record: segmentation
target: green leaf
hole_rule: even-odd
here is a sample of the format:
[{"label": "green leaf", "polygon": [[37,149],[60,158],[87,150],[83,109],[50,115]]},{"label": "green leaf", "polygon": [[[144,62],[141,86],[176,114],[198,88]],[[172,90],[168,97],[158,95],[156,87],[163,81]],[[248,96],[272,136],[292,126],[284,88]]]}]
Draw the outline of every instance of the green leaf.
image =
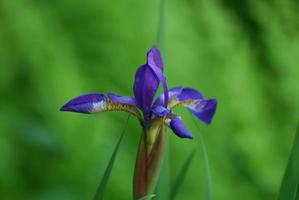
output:
[{"label": "green leaf", "polygon": [[190,154],[184,163],[177,177],[174,182],[173,186],[171,190],[171,194],[170,198],[171,200],[175,199],[176,195],[184,180],[188,171],[195,154],[195,151],[194,151],[190,153]]},{"label": "green leaf", "polygon": [[193,121],[195,125],[199,131],[200,140],[200,144],[204,157],[204,161],[206,173],[206,186],[207,184],[206,199],[208,200],[212,200],[212,182],[210,166],[209,161],[208,154],[205,142],[204,143],[204,139],[202,135],[199,127],[195,120],[194,116],[191,114]]},{"label": "green leaf", "polygon": [[94,198],[94,200],[101,200],[103,199],[106,187],[108,181],[113,167],[116,156],[117,155],[120,144],[126,131],[128,123],[130,116],[130,114],[127,118],[126,123],[125,121],[125,126],[119,139],[116,146],[115,147],[114,151],[106,168],[106,170],[103,176]]},{"label": "green leaf", "polygon": [[298,125],[296,134],[294,140],[292,150],[291,150],[287,166],[284,174],[277,200],[292,200],[299,199],[299,127]]},{"label": "green leaf", "polygon": [[139,200],[149,200],[153,198],[154,196],[155,198],[155,194],[150,194],[152,195],[148,195],[138,199]]}]

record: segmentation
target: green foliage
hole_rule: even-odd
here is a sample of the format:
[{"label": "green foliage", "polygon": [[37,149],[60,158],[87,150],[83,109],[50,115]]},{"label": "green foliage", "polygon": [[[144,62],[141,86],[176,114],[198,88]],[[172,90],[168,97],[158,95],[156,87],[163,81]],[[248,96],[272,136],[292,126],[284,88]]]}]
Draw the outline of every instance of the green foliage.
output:
[{"label": "green foliage", "polygon": [[154,197],[156,196],[153,194],[152,195],[148,195],[137,200],[149,200],[153,198]]},{"label": "green foliage", "polygon": [[130,117],[130,115],[129,115],[126,122],[125,121],[125,126],[121,135],[116,146],[115,147],[114,151],[112,155],[105,171],[98,188],[94,198],[94,200],[102,200],[104,196],[106,189],[107,184],[112,170],[119,147],[122,140],[127,129],[128,121]]},{"label": "green foliage", "polygon": [[187,158],[182,167],[179,173],[174,182],[172,187],[170,199],[172,200],[175,199],[176,195],[179,190],[179,189],[183,182],[188,172],[190,165],[191,164],[194,157],[195,151],[193,151]]},{"label": "green foliage", "polygon": [[299,142],[299,125],[298,127],[295,136],[292,149],[291,150],[289,159],[282,182],[280,190],[278,197],[278,200],[283,200],[290,199],[288,200],[294,199],[294,200],[298,199],[299,193]]},{"label": "green foliage", "polygon": [[[171,187],[170,178],[171,173],[170,168],[171,168],[170,163],[170,156],[171,154],[169,146],[169,142],[167,141],[165,145],[165,152],[164,159],[161,170],[160,175],[157,186],[156,191],[157,196],[154,198],[158,200],[162,200],[169,199],[170,197],[170,193]],[[168,137],[168,141],[169,139],[171,137]]]},{"label": "green foliage", "polygon": [[207,149],[203,139],[203,137],[201,137],[201,144],[204,156],[204,160],[206,176],[206,188],[207,186],[206,199],[208,200],[212,200],[213,191],[212,188],[212,181],[211,172],[208,156]]},{"label": "green foliage", "polygon": [[203,154],[204,163],[206,176],[206,199],[208,200],[212,200],[212,193],[213,195],[212,184],[211,169],[210,167],[208,153],[206,145],[204,141],[204,139],[201,132],[200,133],[200,129],[196,121],[195,117],[191,116],[195,125],[198,130],[199,140],[200,138],[200,144]]},{"label": "green foliage", "polygon": [[[51,1],[0,0],[0,192],[1,200],[69,200],[92,199],[118,138],[118,134],[123,125],[125,113],[104,113],[96,115],[82,115],[74,113],[59,113],[59,108],[71,98],[84,93],[95,92],[114,92],[124,95],[132,95],[132,85],[136,68],[145,62],[145,53],[156,40],[159,6],[159,1],[116,0],[104,1],[74,1],[68,0]],[[279,1],[195,0],[165,0],[165,71],[169,87],[188,86],[196,88],[209,98],[218,98],[219,104],[215,119],[209,127],[199,123],[209,150],[210,167],[213,174],[213,199],[271,200],[275,198],[279,189],[293,139],[292,130],[298,119],[299,111],[299,77],[298,56],[299,48],[298,1],[290,0]],[[132,180],[137,148],[141,131],[138,122],[129,123],[128,132],[125,136],[106,190],[105,199],[132,199]],[[204,158],[196,155],[176,199],[205,199],[205,179]],[[178,139],[169,131],[169,173],[171,178],[177,175],[190,150],[198,148],[198,142]],[[181,115],[185,124],[196,137],[197,129],[192,129],[192,118],[179,107],[176,112]]]}]

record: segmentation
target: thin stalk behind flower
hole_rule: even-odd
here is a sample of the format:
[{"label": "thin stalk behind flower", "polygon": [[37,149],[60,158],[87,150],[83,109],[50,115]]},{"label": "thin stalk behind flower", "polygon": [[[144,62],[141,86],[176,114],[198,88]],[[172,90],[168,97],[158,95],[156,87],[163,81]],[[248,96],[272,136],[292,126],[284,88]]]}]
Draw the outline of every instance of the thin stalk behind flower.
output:
[{"label": "thin stalk behind flower", "polygon": [[119,139],[115,147],[112,155],[108,164],[106,168],[106,170],[103,176],[99,185],[96,193],[94,197],[94,200],[101,200],[103,199],[106,187],[108,181],[114,164],[118,151],[120,144],[122,140],[127,129],[128,123],[130,116],[130,114],[129,114],[125,123],[125,126]]},{"label": "thin stalk behind flower", "polygon": [[[162,162],[164,157],[165,143],[167,138],[165,125],[161,123],[159,129],[156,129],[157,133],[148,132],[144,129],[140,142],[139,149],[136,161],[134,179],[134,199],[138,199],[146,195],[152,194],[155,189],[158,179],[161,168]],[[152,143],[149,147],[147,139],[149,134],[158,134],[153,144]]]}]

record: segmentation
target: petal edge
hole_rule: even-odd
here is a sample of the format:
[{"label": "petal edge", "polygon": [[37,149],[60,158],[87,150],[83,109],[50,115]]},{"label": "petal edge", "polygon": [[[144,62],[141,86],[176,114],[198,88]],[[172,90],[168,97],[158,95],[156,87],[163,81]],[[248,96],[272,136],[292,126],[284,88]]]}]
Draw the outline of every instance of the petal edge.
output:
[{"label": "petal edge", "polygon": [[89,114],[97,112],[101,112],[106,110],[107,108],[107,104],[105,96],[103,94],[95,93],[91,93],[89,94],[85,94],[74,98],[67,103],[63,106],[61,107],[60,111],[66,111],[82,113]]},{"label": "petal edge", "polygon": [[179,116],[175,116],[177,117],[172,118],[169,123],[169,125],[172,130],[178,137],[182,138],[186,138],[193,139],[193,138],[192,134],[188,131],[186,127]]}]

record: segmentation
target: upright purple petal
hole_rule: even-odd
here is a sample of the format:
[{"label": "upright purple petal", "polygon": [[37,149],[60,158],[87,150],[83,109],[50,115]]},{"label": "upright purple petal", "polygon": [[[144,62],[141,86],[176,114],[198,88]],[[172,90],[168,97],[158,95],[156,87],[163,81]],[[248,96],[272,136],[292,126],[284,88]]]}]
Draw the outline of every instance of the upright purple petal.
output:
[{"label": "upright purple petal", "polygon": [[164,67],[163,62],[160,51],[158,49],[156,46],[153,46],[147,55],[147,63],[152,69],[157,77],[161,83],[163,88],[164,94],[164,107],[167,107],[168,99],[168,90],[166,82],[166,79],[163,73]]},{"label": "upright purple petal", "polygon": [[168,96],[168,90],[165,78],[163,72],[163,62],[159,51],[156,47],[152,47],[150,51],[147,54],[147,64],[144,65],[138,68],[135,75],[135,82],[133,88],[137,106],[146,114],[150,112],[152,104],[153,99],[161,81],[164,91],[165,101],[164,105],[167,106]]},{"label": "upright purple petal", "polygon": [[134,94],[136,101],[138,107],[145,113],[149,113],[151,109],[151,105],[154,97],[159,85],[159,80],[151,69],[148,65],[144,65],[139,68],[138,69],[135,75],[135,81],[133,89],[134,90]]},{"label": "upright purple petal", "polygon": [[92,113],[105,111],[107,108],[107,104],[105,96],[102,94],[96,93],[92,93],[94,94],[87,94],[79,96],[71,100],[63,106],[60,110],[63,111],[67,111],[83,113],[89,114]]},{"label": "upright purple petal", "polygon": [[156,46],[153,46],[149,52],[147,54],[147,64],[151,66],[155,66],[159,68],[163,71],[163,61],[161,55],[161,54]]},{"label": "upright purple petal", "polygon": [[164,93],[164,107],[167,107],[168,101],[168,89],[165,76],[164,75],[162,71],[163,70],[159,70],[161,69],[155,66],[150,66],[153,71],[155,74],[157,78],[158,78],[162,85]]},{"label": "upright purple petal", "polygon": [[187,138],[191,139],[193,138],[192,134],[188,131],[186,127],[179,116],[176,116],[174,119],[173,117],[169,123],[169,125],[172,130],[178,137],[183,138]]}]

